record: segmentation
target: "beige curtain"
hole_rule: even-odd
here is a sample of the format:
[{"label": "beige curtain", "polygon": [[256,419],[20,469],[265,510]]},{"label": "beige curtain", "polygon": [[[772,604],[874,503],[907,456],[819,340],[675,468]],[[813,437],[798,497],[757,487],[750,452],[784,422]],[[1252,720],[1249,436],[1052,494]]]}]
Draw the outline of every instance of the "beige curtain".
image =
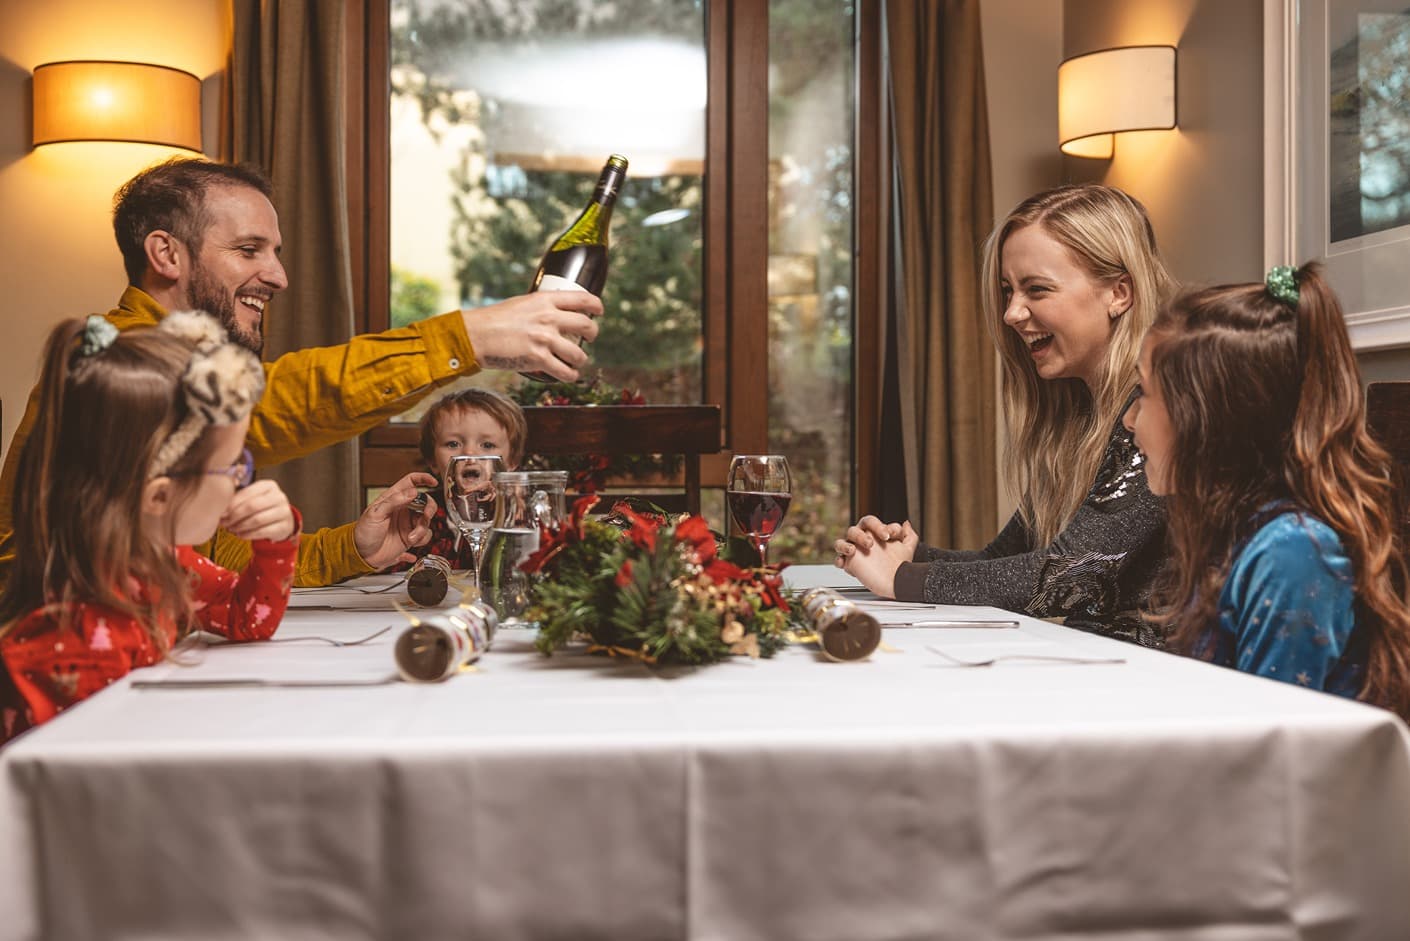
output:
[{"label": "beige curtain", "polygon": [[[265,327],[267,360],[291,350],[344,343],[353,333],[352,273],[347,209],[344,36],[345,0],[232,0],[232,48],[222,101],[221,152],[223,159],[256,163],[272,177],[283,240],[283,258],[291,286],[274,301]],[[260,473],[278,480],[304,515],[306,531],[351,520],[360,508],[356,442],[350,441]]]},{"label": "beige curtain", "polygon": [[978,0],[887,0],[885,6],[893,181],[888,316],[883,353],[882,442],[883,494],[905,495],[905,506],[884,508],[910,518],[930,545],[972,549],[984,544],[996,532],[995,357],[981,318],[978,277],[983,241],[993,224],[988,134]]}]

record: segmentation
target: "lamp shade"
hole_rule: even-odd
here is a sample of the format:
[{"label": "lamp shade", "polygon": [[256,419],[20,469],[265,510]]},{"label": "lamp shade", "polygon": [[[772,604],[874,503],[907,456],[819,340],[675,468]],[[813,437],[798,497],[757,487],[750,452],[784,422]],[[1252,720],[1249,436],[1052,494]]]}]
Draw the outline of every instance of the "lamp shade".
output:
[{"label": "lamp shade", "polygon": [[123,141],[159,144],[196,151],[201,151],[201,81],[191,73],[163,66],[111,61],[67,61],[39,65],[33,74],[33,142],[34,146],[67,141]]},{"label": "lamp shade", "polygon": [[1151,45],[1127,47],[1096,51],[1068,59],[1060,65],[1058,74],[1060,147],[1064,153],[1083,157],[1110,158],[1114,151],[1113,133],[1135,130],[1169,129],[1176,127],[1176,47]]}]

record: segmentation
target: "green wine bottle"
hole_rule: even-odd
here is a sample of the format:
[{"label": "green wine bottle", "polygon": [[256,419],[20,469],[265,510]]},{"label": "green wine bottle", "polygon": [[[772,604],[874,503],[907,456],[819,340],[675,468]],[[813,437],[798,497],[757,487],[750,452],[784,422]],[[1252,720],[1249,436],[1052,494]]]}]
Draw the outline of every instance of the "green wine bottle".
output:
[{"label": "green wine bottle", "polygon": [[[608,269],[609,224],[617,196],[625,179],[628,162],[626,157],[614,154],[610,156],[604,166],[591,198],[575,222],[552,243],[540,262],[533,279],[531,290],[584,290],[600,296],[606,280]],[[556,382],[555,378],[543,373],[524,373],[525,377],[541,382]]]}]

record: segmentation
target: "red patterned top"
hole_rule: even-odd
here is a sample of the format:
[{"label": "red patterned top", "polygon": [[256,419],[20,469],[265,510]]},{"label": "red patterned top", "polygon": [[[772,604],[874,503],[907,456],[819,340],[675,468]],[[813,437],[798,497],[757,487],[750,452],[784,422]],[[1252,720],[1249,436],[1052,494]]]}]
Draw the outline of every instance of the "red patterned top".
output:
[{"label": "red patterned top", "polygon": [[[60,629],[52,613],[37,610],[20,619],[12,631],[0,641],[0,655],[9,676],[0,678],[0,705],[0,743],[76,704],[136,668],[158,663],[163,657],[145,627],[132,617],[95,605],[79,604],[68,629]],[[177,559],[191,574],[196,621],[202,629],[236,641],[267,640],[275,631],[287,606],[299,544],[297,524],[294,538],[282,542],[254,541],[251,564],[239,576],[184,546],[176,548]],[[176,641],[176,629],[167,625],[168,644]]]}]

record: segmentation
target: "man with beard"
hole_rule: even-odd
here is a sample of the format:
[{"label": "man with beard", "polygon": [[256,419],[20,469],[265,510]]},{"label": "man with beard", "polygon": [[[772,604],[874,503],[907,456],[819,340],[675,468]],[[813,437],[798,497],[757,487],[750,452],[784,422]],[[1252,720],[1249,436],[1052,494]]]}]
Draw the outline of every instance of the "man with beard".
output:
[{"label": "man with beard", "polygon": [[[252,417],[247,443],[258,466],[278,464],[362,433],[403,412],[438,387],[483,368],[542,371],[570,382],[587,359],[578,342],[596,338],[601,301],[587,292],[543,292],[518,297],[477,310],[447,313],[403,328],[355,338],[341,346],[291,352],[266,365],[266,391]],[[119,329],[154,325],[173,310],[202,309],[219,318],[233,340],[259,354],[263,347],[263,319],[269,302],[289,285],[279,257],[281,239],[269,181],[258,168],[177,157],[143,171],[123,186],[115,198],[114,229],[130,284],[107,319]],[[386,492],[358,521],[302,536],[295,584],[318,585],[383,568],[404,554],[420,513],[409,506],[417,491],[409,484]],[[33,393],[0,473],[0,584],[12,561],[12,496],[19,452],[38,415]],[[205,549],[220,565],[237,571],[249,560],[249,545],[222,530]]]}]

